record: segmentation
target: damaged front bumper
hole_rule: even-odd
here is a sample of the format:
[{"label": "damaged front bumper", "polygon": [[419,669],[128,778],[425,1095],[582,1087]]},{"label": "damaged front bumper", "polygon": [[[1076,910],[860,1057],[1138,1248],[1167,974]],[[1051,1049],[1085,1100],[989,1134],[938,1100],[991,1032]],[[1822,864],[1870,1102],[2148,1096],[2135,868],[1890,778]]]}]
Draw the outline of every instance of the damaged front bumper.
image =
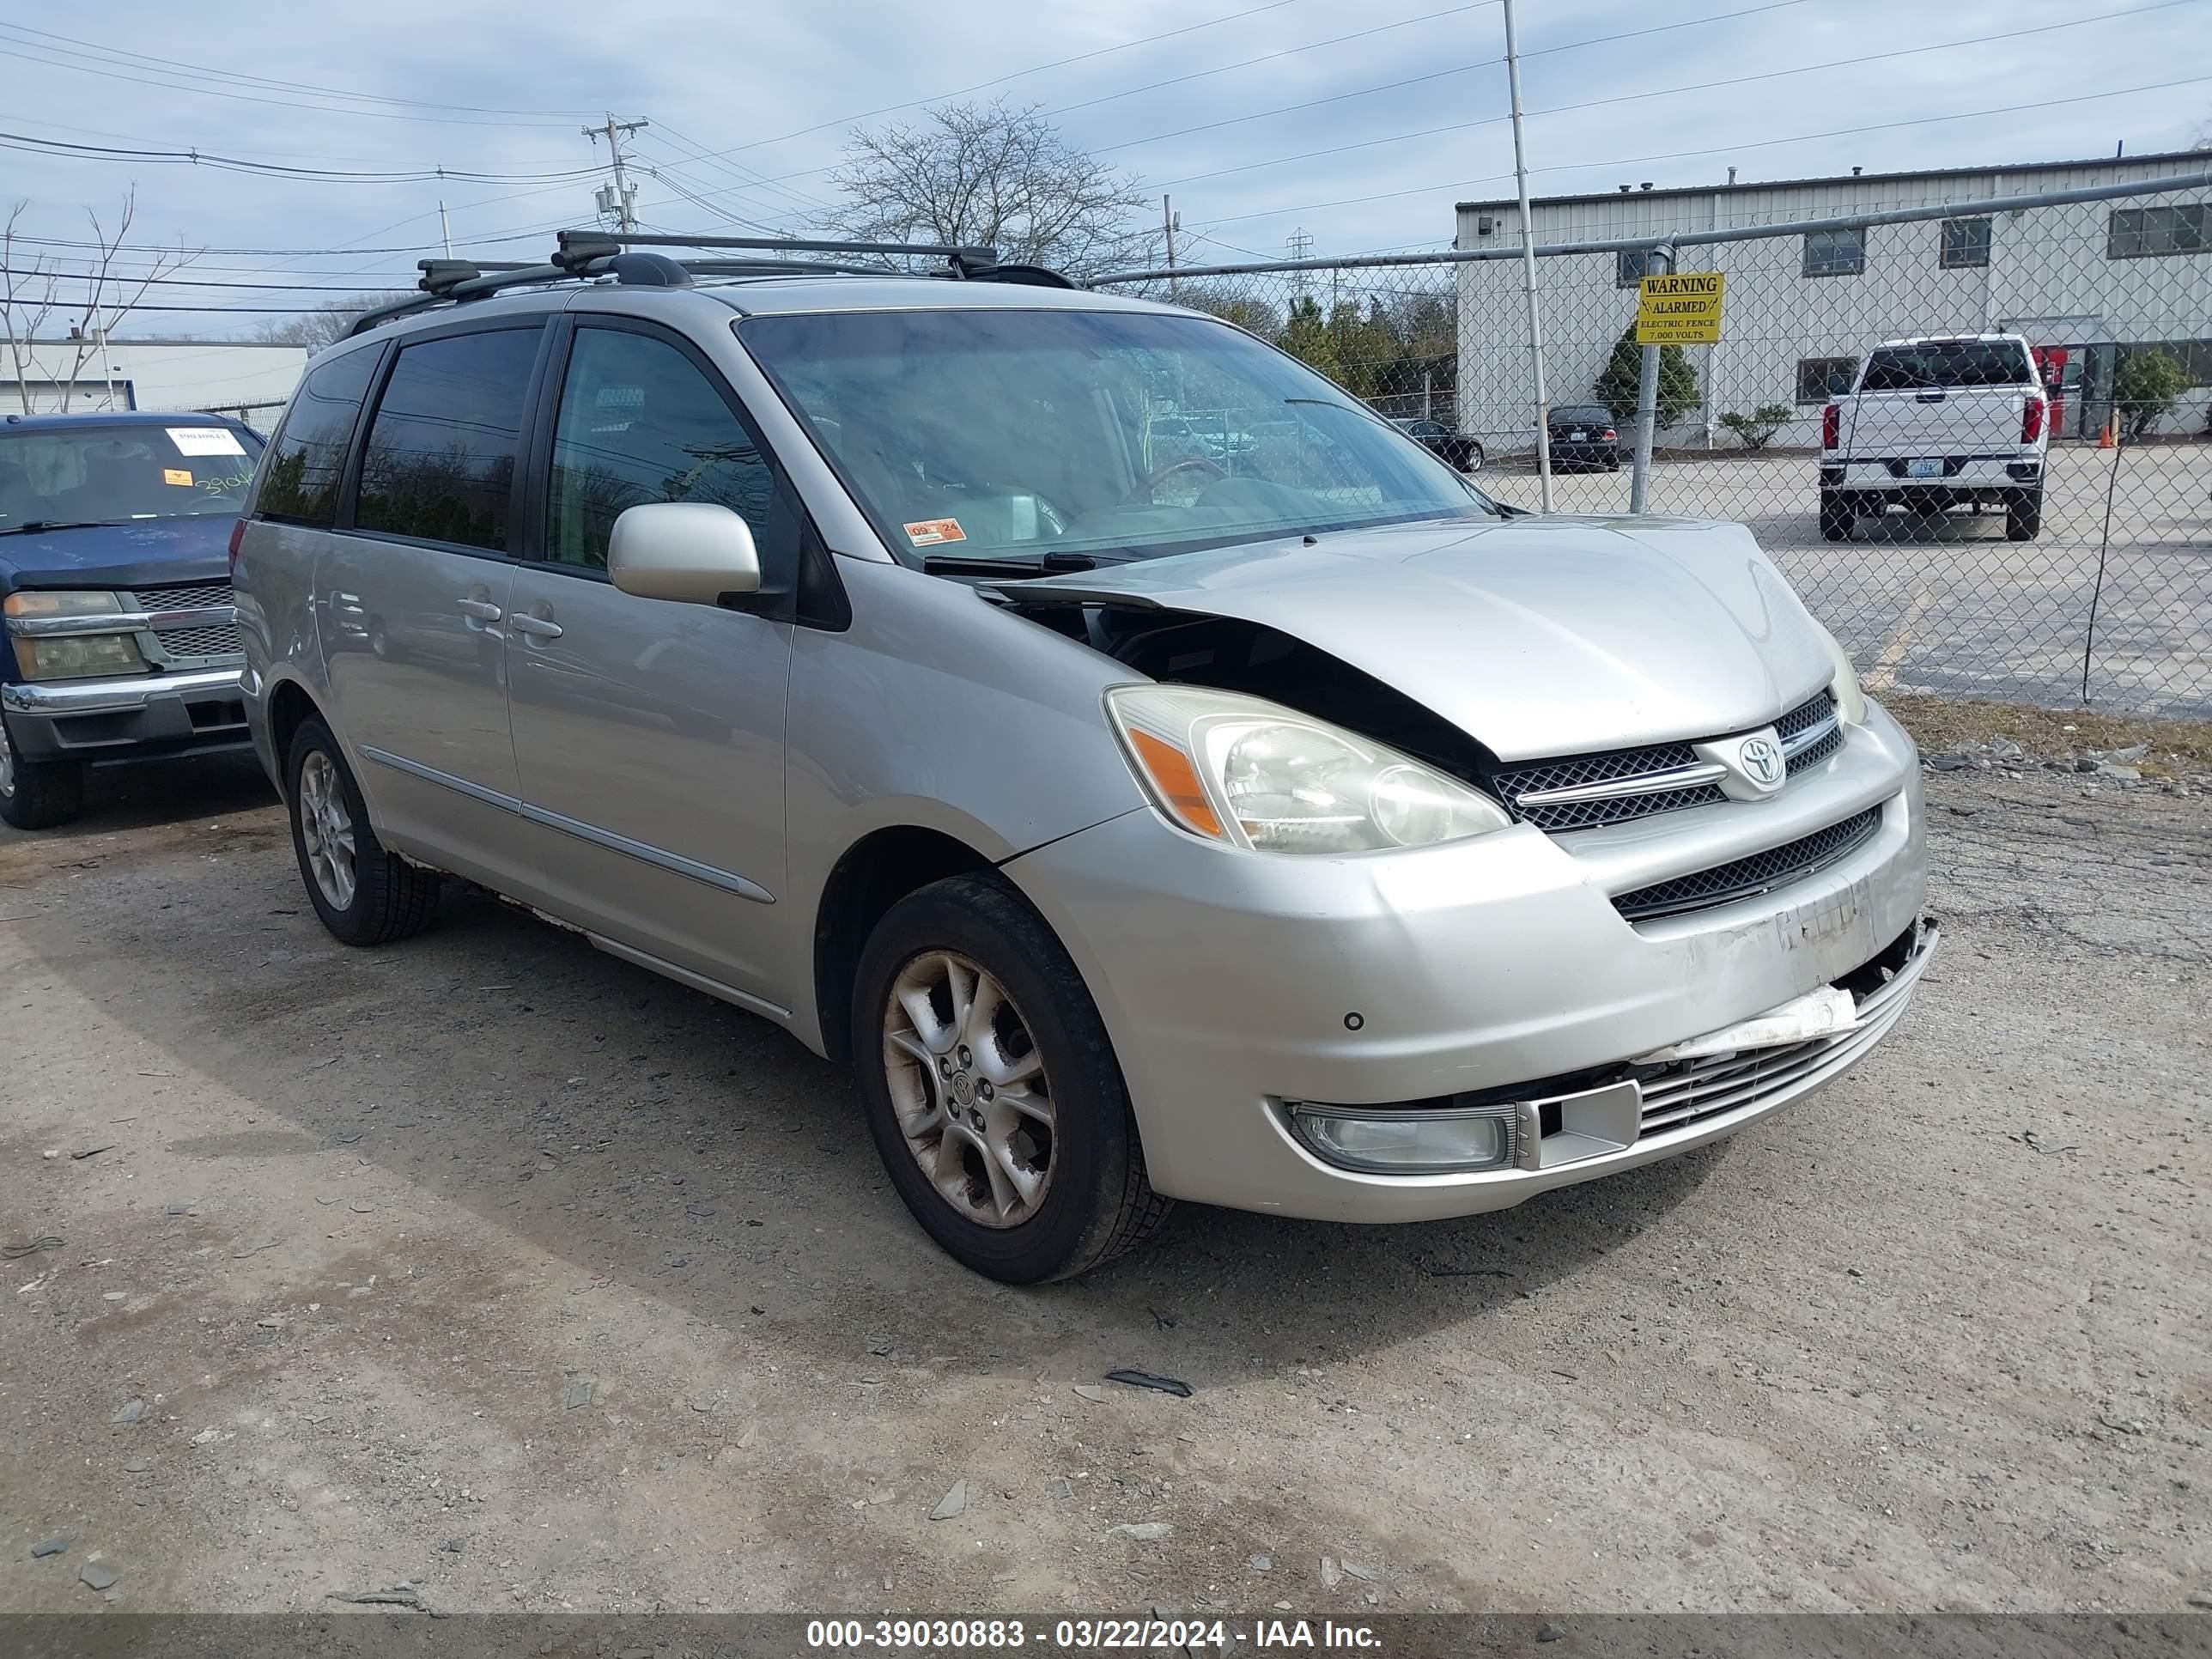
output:
[{"label": "damaged front bumper", "polygon": [[[1917,774],[1909,739],[1877,708],[1831,761],[1770,803],[1694,809],[1559,838],[1525,826],[1419,852],[1338,859],[1228,856],[1140,811],[1064,838],[1003,866],[1055,928],[1093,991],[1126,1077],[1152,1186],[1174,1197],[1302,1217],[1356,1222],[1418,1221],[1508,1207],[1546,1189],[1628,1169],[1723,1137],[1826,1085],[1871,1052],[1899,1018],[1934,950],[1935,930],[1919,919],[1927,875]],[[1650,921],[1631,920],[1615,901],[1690,864],[1711,865],[1870,811],[1879,826],[1843,856],[1775,890]],[[1852,998],[1848,1030],[1713,1053],[1697,1042],[1833,986]],[[1373,1126],[1412,1120],[1428,1146],[1407,1147],[1404,1133]]]}]

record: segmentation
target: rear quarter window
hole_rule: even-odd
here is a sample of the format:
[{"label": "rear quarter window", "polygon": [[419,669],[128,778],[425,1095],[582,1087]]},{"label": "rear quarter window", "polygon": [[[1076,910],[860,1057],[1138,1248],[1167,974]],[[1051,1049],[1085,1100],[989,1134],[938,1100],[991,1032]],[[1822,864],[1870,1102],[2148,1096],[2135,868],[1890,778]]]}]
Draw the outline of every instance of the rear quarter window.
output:
[{"label": "rear quarter window", "polygon": [[326,528],[333,523],[339,487],[352,435],[380,352],[370,347],[350,352],[313,368],[295,392],[269,456],[256,509],[258,516]]}]

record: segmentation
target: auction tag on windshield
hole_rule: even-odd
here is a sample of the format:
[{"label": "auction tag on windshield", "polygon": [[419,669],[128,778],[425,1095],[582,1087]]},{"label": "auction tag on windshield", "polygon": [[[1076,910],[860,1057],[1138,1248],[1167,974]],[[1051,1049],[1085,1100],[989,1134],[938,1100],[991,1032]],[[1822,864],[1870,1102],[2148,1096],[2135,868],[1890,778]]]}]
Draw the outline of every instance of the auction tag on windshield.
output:
[{"label": "auction tag on windshield", "polygon": [[948,518],[906,523],[902,527],[912,545],[927,546],[966,540],[965,533],[957,520]]},{"label": "auction tag on windshield", "polygon": [[162,472],[163,482],[167,485],[189,488],[194,483],[193,476],[190,471],[183,469],[164,469]]},{"label": "auction tag on windshield", "polygon": [[167,428],[169,436],[179,453],[188,456],[211,455],[242,456],[246,453],[234,434],[225,428]]}]

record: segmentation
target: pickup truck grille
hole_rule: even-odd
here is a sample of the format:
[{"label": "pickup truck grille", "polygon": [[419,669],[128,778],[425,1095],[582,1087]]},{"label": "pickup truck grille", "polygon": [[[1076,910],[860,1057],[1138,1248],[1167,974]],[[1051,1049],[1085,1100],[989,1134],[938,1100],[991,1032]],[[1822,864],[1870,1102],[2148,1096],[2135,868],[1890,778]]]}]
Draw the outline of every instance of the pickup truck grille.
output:
[{"label": "pickup truck grille", "polygon": [[[1674,810],[1718,803],[1727,799],[1717,783],[1706,781],[1673,789],[1658,787],[1668,772],[1697,766],[1699,760],[1687,741],[1506,765],[1492,774],[1492,781],[1507,805],[1521,818],[1554,834],[1624,822]],[[1842,742],[1831,696],[1826,690],[1782,715],[1774,724],[1784,747],[1789,772],[1792,776],[1832,757]],[[1583,791],[1597,786],[1618,786],[1618,793],[1586,793],[1573,801],[1540,801],[1522,799],[1562,790]]]},{"label": "pickup truck grille", "polygon": [[1612,902],[1626,920],[1642,921],[1703,908],[1760,894],[1803,878],[1840,860],[1870,838],[1880,827],[1883,811],[1876,805],[1806,836],[1763,852],[1617,896]]},{"label": "pickup truck grille", "polygon": [[131,591],[140,610],[155,612],[232,605],[234,593],[228,582],[215,580],[160,587],[141,587]]},{"label": "pickup truck grille", "polygon": [[234,614],[234,592],[228,581],[211,581],[131,589],[127,596],[138,611],[155,614],[194,611],[222,613],[223,620],[197,618],[189,624],[155,628],[151,634],[155,658],[165,665],[198,663],[236,655],[241,649],[238,628],[228,617]]}]

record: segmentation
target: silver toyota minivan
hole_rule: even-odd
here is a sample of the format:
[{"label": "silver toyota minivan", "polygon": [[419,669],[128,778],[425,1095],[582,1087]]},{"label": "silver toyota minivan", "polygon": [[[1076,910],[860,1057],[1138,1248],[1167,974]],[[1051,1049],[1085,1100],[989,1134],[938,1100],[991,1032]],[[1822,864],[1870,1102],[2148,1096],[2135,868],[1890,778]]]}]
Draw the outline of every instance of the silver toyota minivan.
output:
[{"label": "silver toyota minivan", "polygon": [[1016,1283],[1079,1273],[1146,1236],[1177,1198],[1304,1218],[1379,1223],[1467,1215],[1665,1158],[1737,1131],[1838,1078],[1893,1028],[1931,955],[1915,750],[1742,526],[1668,519],[1540,517],[1500,505],[1326,379],[1219,319],[969,263],[945,278],[823,273],[715,276],[635,252],[538,273],[445,282],[316,359],[264,459],[233,553],[253,738],[287,802],[307,894],[338,939],[382,945],[423,927],[448,877],[483,885],[629,960],[770,1018],[856,1070],[862,1111],[894,1185],[928,1234],[969,1267]]}]

